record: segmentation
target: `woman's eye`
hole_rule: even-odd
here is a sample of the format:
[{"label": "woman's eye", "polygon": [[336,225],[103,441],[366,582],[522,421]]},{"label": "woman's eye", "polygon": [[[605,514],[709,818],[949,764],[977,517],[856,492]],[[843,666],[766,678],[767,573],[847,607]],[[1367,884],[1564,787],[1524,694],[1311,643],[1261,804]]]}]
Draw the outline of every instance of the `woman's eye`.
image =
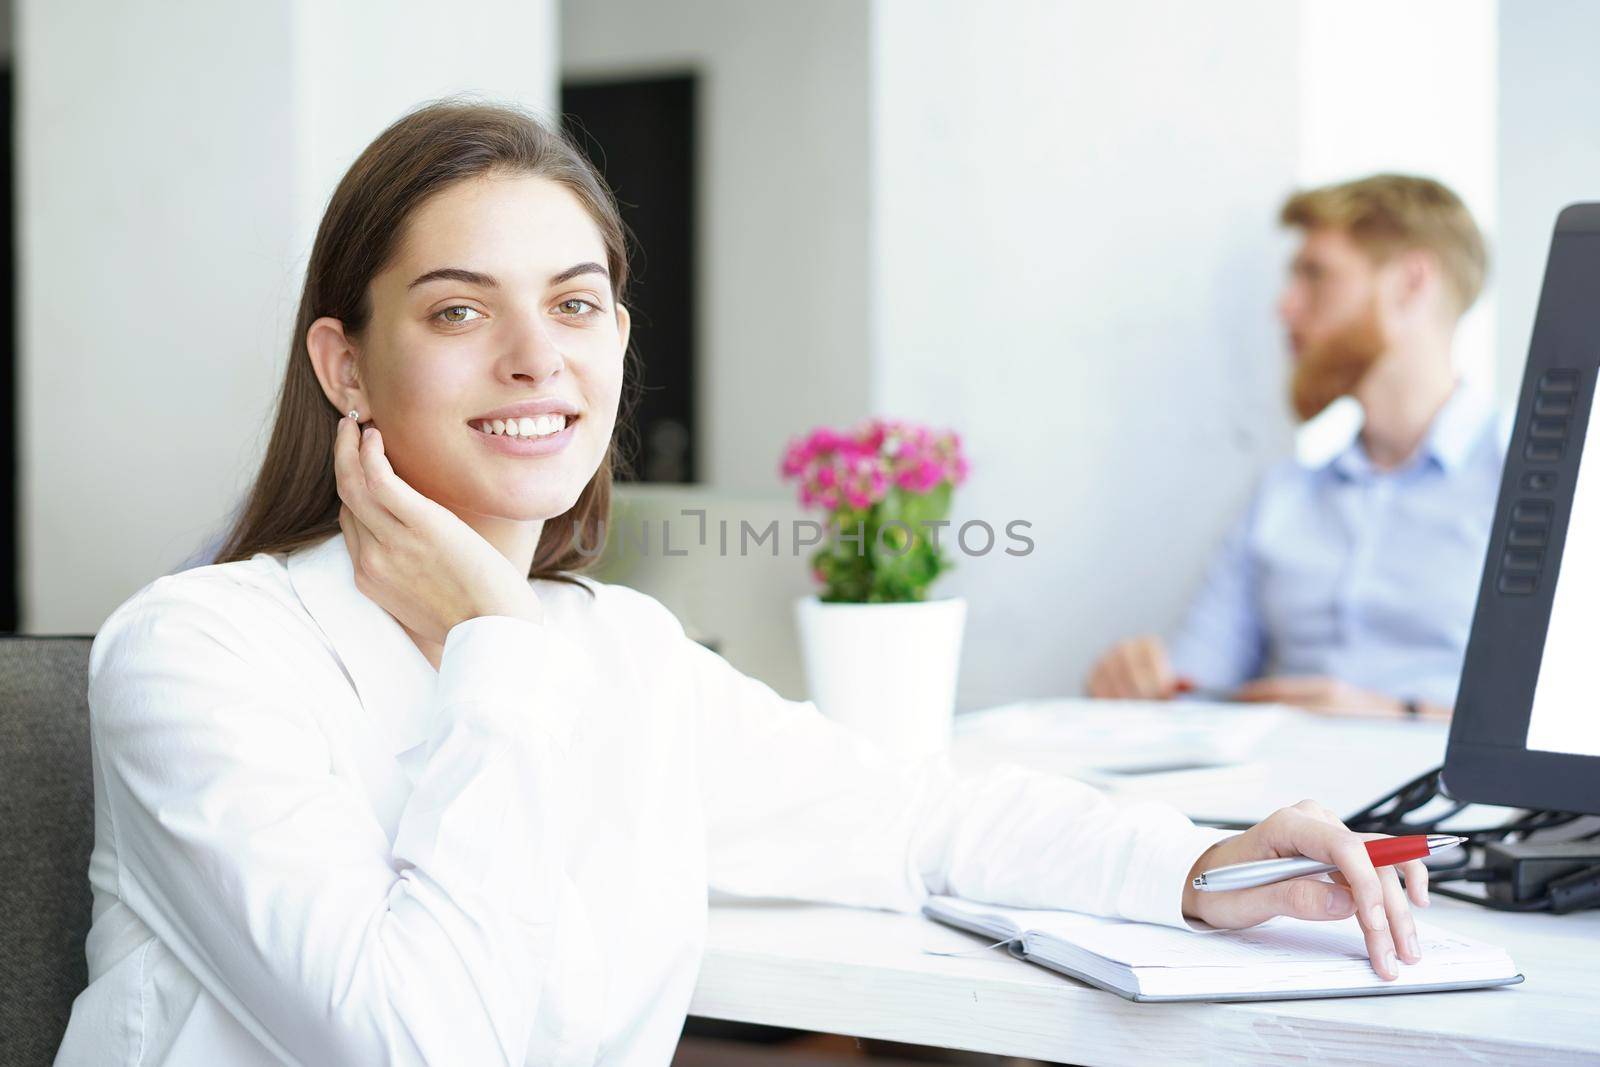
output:
[{"label": "woman's eye", "polygon": [[481,313],[475,309],[464,305],[450,307],[442,310],[435,316],[451,324],[460,324],[471,320],[465,316],[458,317],[456,313],[468,313],[482,317]]},{"label": "woman's eye", "polygon": [[565,314],[573,316],[584,316],[598,311],[598,307],[591,302],[580,298],[570,298],[559,302],[556,306]]}]

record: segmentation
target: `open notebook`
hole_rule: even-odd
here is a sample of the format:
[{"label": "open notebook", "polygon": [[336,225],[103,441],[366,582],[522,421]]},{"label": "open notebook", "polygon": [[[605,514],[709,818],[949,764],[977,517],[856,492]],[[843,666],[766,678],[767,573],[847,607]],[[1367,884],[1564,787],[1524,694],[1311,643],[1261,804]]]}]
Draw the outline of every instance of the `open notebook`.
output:
[{"label": "open notebook", "polygon": [[1321,923],[1282,917],[1243,931],[1191,930],[1063,912],[1014,909],[937,895],[924,904],[923,912],[933,919],[1006,943],[1012,954],[1136,1001],[1204,1000],[1209,1001],[1269,1000],[1450,990],[1512,984],[1523,980],[1506,951],[1418,922],[1422,961],[1415,965],[1400,963],[1400,978],[1388,983],[1372,972],[1355,919]]}]

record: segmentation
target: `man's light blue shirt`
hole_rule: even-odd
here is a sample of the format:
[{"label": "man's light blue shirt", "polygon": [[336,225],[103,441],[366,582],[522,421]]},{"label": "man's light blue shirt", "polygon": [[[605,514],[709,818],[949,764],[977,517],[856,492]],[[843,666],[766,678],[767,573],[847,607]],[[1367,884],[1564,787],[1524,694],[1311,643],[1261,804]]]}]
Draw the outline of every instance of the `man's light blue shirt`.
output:
[{"label": "man's light blue shirt", "polygon": [[1230,690],[1258,676],[1325,675],[1387,695],[1453,705],[1476,602],[1510,426],[1481,392],[1463,384],[1439,411],[1418,451],[1403,466],[1386,472],[1373,466],[1357,434],[1328,461],[1311,466],[1292,459],[1269,471],[1213,561],[1189,610],[1168,641],[1174,670],[1205,689]]}]

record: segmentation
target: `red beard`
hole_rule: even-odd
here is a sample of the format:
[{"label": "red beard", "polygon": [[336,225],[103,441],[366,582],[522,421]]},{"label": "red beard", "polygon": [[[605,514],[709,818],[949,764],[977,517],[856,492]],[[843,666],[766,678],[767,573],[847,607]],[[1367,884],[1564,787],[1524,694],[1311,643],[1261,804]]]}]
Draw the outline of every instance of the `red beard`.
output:
[{"label": "red beard", "polygon": [[1290,404],[1302,421],[1308,421],[1318,415],[1334,401],[1353,392],[1387,347],[1375,304],[1362,315],[1314,346],[1308,346],[1295,366],[1290,384]]}]

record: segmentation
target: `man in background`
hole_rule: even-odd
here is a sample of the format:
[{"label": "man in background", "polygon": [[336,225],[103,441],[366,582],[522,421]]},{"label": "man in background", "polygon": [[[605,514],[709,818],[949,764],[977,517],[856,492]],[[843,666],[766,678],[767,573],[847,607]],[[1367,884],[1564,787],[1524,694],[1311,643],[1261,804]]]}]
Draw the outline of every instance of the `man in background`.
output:
[{"label": "man in background", "polygon": [[1268,472],[1206,572],[1201,589],[1171,637],[1139,636],[1114,645],[1094,665],[1086,688],[1095,697],[1163,699],[1191,690],[1248,701],[1281,702],[1333,713],[1446,717],[1453,706],[1498,491],[1508,427],[1484,395],[1459,381],[1450,353],[1458,321],[1480,294],[1488,264],[1483,239],[1468,211],[1452,191],[1431,179],[1386,174],[1295,193],[1281,209],[1280,221],[1303,235],[1277,309],[1294,356],[1290,401],[1301,420],[1310,420],[1340,396],[1353,396],[1365,413],[1359,432],[1328,461],[1311,466],[1288,460]]}]

